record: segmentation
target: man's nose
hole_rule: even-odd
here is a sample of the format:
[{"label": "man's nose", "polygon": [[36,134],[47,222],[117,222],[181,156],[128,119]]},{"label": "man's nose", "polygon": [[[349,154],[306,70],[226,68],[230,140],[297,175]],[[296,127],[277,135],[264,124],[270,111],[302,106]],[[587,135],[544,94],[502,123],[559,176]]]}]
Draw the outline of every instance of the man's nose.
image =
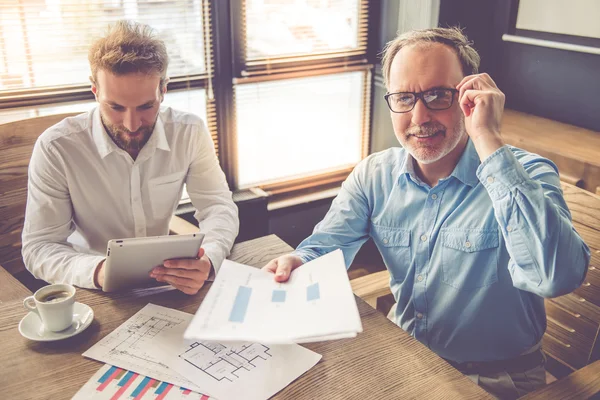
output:
[{"label": "man's nose", "polygon": [[430,110],[426,107],[422,99],[417,99],[414,107],[411,112],[412,116],[411,120],[413,124],[418,126],[426,123],[431,120],[430,114]]},{"label": "man's nose", "polygon": [[131,132],[135,132],[141,127],[142,123],[140,116],[134,111],[129,111],[131,112],[127,112],[124,121],[123,126]]}]

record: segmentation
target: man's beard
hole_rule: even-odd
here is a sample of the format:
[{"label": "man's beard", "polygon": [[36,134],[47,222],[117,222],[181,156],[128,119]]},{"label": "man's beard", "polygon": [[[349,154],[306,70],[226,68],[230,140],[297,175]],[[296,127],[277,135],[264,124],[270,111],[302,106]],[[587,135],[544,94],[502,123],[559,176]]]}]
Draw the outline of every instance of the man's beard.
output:
[{"label": "man's beard", "polygon": [[118,147],[128,152],[138,153],[148,141],[154,129],[156,122],[155,122],[150,126],[146,126],[142,125],[135,133],[141,132],[141,135],[133,137],[131,135],[131,131],[121,125],[121,126],[110,124],[105,120],[101,114],[100,116],[107,133]]},{"label": "man's beard", "polygon": [[453,137],[448,138],[445,126],[435,121],[429,122],[423,125],[410,127],[405,132],[406,141],[408,145],[411,135],[422,136],[430,136],[436,134],[445,136],[444,141],[440,147],[415,146],[409,145],[405,146],[406,150],[419,162],[423,164],[431,164],[440,160],[454,150],[466,133],[464,118],[459,118],[452,130]]}]

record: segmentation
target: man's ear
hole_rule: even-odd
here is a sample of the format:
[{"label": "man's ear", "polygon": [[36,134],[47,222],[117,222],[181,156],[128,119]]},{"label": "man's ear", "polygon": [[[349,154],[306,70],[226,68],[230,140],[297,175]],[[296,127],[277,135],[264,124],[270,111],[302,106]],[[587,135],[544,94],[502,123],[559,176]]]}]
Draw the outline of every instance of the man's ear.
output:
[{"label": "man's ear", "polygon": [[96,99],[97,102],[98,100],[97,98],[98,94],[98,88],[96,83],[93,77],[91,76],[90,75],[89,79],[91,83],[91,90],[94,95]]},{"label": "man's ear", "polygon": [[169,83],[169,78],[165,78],[165,79],[162,85],[161,90],[161,104],[164,99],[164,97],[167,91],[168,81]]}]

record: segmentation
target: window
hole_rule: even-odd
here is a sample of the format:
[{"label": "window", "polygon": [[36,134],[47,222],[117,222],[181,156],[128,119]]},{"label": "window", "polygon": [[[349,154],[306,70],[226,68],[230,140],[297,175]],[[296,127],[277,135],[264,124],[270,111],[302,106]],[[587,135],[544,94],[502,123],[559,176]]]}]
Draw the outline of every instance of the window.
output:
[{"label": "window", "polygon": [[370,8],[375,7],[366,0],[4,0],[0,6],[0,123],[49,114],[91,110],[95,103],[90,88],[87,52],[92,41],[104,34],[108,24],[125,18],[149,24],[165,40],[170,57],[168,91],[163,104],[197,114],[206,120],[230,186],[234,190],[258,186],[274,194],[292,194],[301,189],[338,185],[369,150],[372,71],[376,55],[368,44]]},{"label": "window", "polygon": [[[234,21],[239,20],[239,28],[234,34],[235,56],[234,76],[235,132],[235,185],[239,188],[258,186],[271,191],[287,191],[306,186],[306,181],[317,182],[321,179],[330,180],[332,174],[349,170],[368,153],[371,74],[372,65],[367,60],[368,5],[364,0],[247,0],[238,2],[239,8],[234,10]],[[338,182],[346,176],[342,174],[337,177]]]},{"label": "window", "polygon": [[168,74],[171,80],[164,104],[196,113],[206,120],[216,141],[217,136],[214,122],[206,118],[213,115],[212,93],[208,90],[213,67],[210,48],[211,44],[210,35],[205,35],[210,29],[210,9],[208,0],[67,0],[39,1],[7,0],[0,5],[0,122],[5,122],[55,113],[86,111],[95,106],[89,83],[90,71],[87,56],[89,45],[98,37],[102,36],[109,24],[121,19],[130,19],[149,24],[166,43],[170,59]]},{"label": "window", "polygon": [[353,72],[244,84],[236,87],[238,166],[238,185],[243,187],[326,171],[338,167],[351,167],[362,159],[362,125],[364,102],[365,72]]}]

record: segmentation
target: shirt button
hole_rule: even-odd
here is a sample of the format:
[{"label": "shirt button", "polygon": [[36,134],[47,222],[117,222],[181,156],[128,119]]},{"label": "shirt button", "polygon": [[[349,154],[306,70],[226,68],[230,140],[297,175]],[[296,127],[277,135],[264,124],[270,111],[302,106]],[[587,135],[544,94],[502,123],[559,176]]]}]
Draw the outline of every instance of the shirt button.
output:
[{"label": "shirt button", "polygon": [[487,178],[487,182],[491,184],[492,183],[494,182],[494,177],[491,176]]},{"label": "shirt button", "polygon": [[417,313],[416,317],[418,318],[416,319],[420,319],[419,320],[423,318],[423,314],[421,313]]},{"label": "shirt button", "polygon": [[388,244],[388,240],[387,239],[383,239],[382,241],[384,244]]},{"label": "shirt button", "polygon": [[508,227],[506,228],[508,232],[510,232],[514,229],[510,226],[506,226]]},{"label": "shirt button", "polygon": [[465,244],[466,247],[469,248],[471,247],[471,242],[467,241]]},{"label": "shirt button", "polygon": [[427,239],[427,236],[426,235],[422,235],[421,238],[421,239],[424,243]]},{"label": "shirt button", "polygon": [[423,281],[423,279],[424,279],[422,275],[419,275],[418,274],[417,279],[419,282]]},{"label": "shirt button", "polygon": [[436,200],[438,196],[436,195],[438,194],[432,194],[431,197],[431,199]]}]

